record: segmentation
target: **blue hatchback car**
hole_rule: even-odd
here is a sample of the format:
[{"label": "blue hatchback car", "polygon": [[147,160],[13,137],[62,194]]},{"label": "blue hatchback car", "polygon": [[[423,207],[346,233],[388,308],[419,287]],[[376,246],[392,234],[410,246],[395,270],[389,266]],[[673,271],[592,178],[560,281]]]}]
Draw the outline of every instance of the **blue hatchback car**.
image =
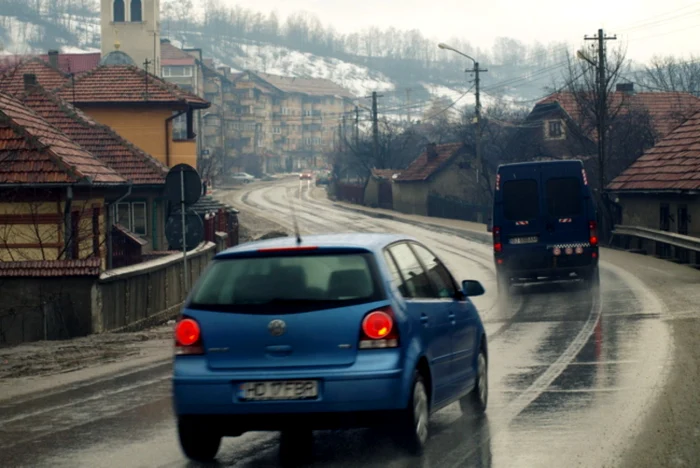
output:
[{"label": "blue hatchback car", "polygon": [[180,444],[187,457],[201,462],[215,459],[223,436],[238,436],[248,431],[281,431],[281,451],[312,445],[312,430],[389,426],[412,453],[420,453],[428,440],[428,415],[458,400],[465,411],[485,412],[488,395],[488,346],[482,321],[469,297],[485,294],[478,281],[463,281],[460,287],[438,257],[416,239],[390,234],[337,234],[306,237],[301,243],[290,237],[245,244],[218,254],[192,290],[175,328],[176,353],[173,378],[174,408],[177,418]]}]

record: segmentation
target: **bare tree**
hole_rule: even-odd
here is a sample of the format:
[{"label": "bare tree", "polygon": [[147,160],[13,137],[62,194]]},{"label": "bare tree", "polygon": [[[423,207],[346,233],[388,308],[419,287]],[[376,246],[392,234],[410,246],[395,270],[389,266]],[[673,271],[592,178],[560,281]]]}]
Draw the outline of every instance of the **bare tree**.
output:
[{"label": "bare tree", "polygon": [[639,85],[644,88],[654,91],[677,92],[685,92],[700,97],[700,57],[692,56],[687,60],[682,60],[673,56],[657,57],[653,58],[650,64],[642,71],[636,73],[636,78]]}]

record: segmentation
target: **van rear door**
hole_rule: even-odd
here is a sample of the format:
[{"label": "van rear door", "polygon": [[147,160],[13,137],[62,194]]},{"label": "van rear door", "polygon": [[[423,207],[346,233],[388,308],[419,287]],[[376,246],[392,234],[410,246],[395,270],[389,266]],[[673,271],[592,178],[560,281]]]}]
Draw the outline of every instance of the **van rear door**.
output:
[{"label": "van rear door", "polygon": [[501,228],[501,238],[505,249],[511,249],[519,245],[539,243],[544,226],[541,214],[540,191],[540,178],[538,164],[516,164],[499,167],[499,189],[496,198],[496,215],[494,221],[495,225]]},{"label": "van rear door", "polygon": [[587,195],[588,191],[583,178],[582,166],[578,164],[541,164],[542,211],[545,222],[542,240],[548,245],[560,245],[584,243],[588,241],[589,228],[588,223],[588,204],[592,202]]}]

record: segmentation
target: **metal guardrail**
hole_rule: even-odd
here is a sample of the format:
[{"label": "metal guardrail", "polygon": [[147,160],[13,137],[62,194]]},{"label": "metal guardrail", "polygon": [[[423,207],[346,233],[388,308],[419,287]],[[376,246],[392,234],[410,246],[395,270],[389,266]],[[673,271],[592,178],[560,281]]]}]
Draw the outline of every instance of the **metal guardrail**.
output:
[{"label": "metal guardrail", "polygon": [[700,252],[700,238],[671,232],[658,230],[642,227],[618,225],[613,231],[613,235],[621,235],[632,236],[641,238],[674,246],[680,248]]}]

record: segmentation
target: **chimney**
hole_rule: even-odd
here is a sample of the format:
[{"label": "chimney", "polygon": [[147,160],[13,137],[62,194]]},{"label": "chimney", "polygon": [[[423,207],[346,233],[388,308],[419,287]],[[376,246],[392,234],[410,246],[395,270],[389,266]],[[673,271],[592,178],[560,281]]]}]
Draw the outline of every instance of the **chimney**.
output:
[{"label": "chimney", "polygon": [[35,74],[24,74],[24,85],[25,91],[30,91],[38,86],[37,78]]},{"label": "chimney", "polygon": [[49,50],[48,52],[49,64],[53,67],[57,69],[59,68],[58,58],[59,56],[59,51],[57,50]]},{"label": "chimney", "polygon": [[634,83],[618,83],[616,86],[616,90],[617,92],[621,92],[629,94],[634,94]]},{"label": "chimney", "polygon": [[438,155],[437,151],[437,147],[436,143],[430,143],[426,145],[426,151],[428,159],[429,160],[435,159]]}]

